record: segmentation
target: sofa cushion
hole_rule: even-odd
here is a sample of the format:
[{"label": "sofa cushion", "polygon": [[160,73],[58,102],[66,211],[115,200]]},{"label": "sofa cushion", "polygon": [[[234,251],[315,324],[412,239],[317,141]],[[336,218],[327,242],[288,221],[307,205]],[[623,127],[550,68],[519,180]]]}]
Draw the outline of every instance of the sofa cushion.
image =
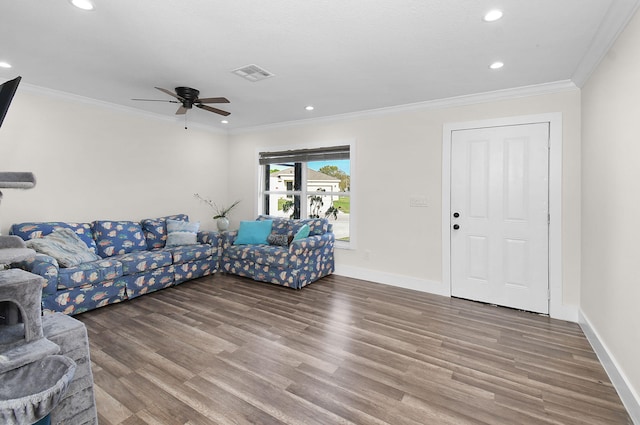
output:
[{"label": "sofa cushion", "polygon": [[288,248],[280,246],[261,246],[260,248],[256,248],[253,254],[255,263],[261,265],[284,268],[297,266],[297,255],[291,255]]},{"label": "sofa cushion", "polygon": [[267,238],[271,231],[273,222],[270,220],[266,220],[262,221],[241,221],[237,236],[233,245],[256,244],[267,244]]},{"label": "sofa cushion", "polygon": [[171,215],[163,217],[143,219],[141,223],[146,240],[148,250],[163,248],[166,242],[167,236],[166,220],[169,219],[184,221],[188,221],[188,216],[184,214],[179,214],[175,215]]},{"label": "sofa cushion", "polygon": [[122,275],[122,264],[118,261],[110,259],[101,259],[101,260],[85,263],[72,267],[59,269],[57,286],[59,290],[78,287],[89,284],[96,284],[103,281],[112,280]]},{"label": "sofa cushion", "polygon": [[167,231],[167,238],[165,246],[172,247],[186,245],[193,245],[197,243],[197,234],[200,224],[199,222],[190,222],[177,220],[167,219],[166,223]]},{"label": "sofa cushion", "polygon": [[260,215],[256,221],[272,221],[272,228],[271,233],[277,235],[293,235],[293,230],[292,225],[294,221],[290,219],[279,217],[275,217],[263,215]]},{"label": "sofa cushion", "polygon": [[94,251],[90,250],[87,246],[72,229],[66,228],[59,228],[50,234],[41,238],[30,239],[26,242],[26,246],[40,253],[48,255],[56,259],[61,267],[71,267],[85,262],[89,262],[101,259]]},{"label": "sofa cushion", "polygon": [[99,255],[104,258],[147,249],[146,241],[140,224],[132,221],[100,221],[93,221],[93,231]]},{"label": "sofa cushion", "polygon": [[305,224],[309,226],[309,236],[322,235],[328,232],[329,226],[328,219],[324,218],[311,218],[305,219],[295,220],[293,224],[293,232],[297,233]]},{"label": "sofa cushion", "polygon": [[143,272],[170,265],[172,264],[172,257],[170,252],[160,251],[139,251],[111,257],[109,258],[118,261],[122,264],[122,271],[123,275],[129,275]]},{"label": "sofa cushion", "polygon": [[[194,245],[186,245],[174,247],[166,247],[162,250],[172,254],[174,264],[180,264],[197,260],[205,259],[212,256],[214,254],[214,250],[212,246],[207,244],[198,244]],[[217,254],[217,247],[215,250],[215,254]]]},{"label": "sofa cushion", "polygon": [[310,227],[310,236],[319,235],[323,235],[329,231],[329,222],[327,218],[289,219],[281,217],[276,217],[261,215],[255,220],[260,221],[270,220],[273,221],[272,229],[272,233],[277,234],[283,234],[292,235],[298,232],[301,227],[306,224]]},{"label": "sofa cushion", "polygon": [[67,228],[72,229],[87,246],[92,252],[97,252],[96,244],[93,237],[92,228],[90,223],[60,222],[24,222],[26,223],[13,224],[10,230],[10,234],[19,236],[25,241],[32,239],[43,237],[51,233],[55,230],[61,228]]},{"label": "sofa cushion", "polygon": [[254,256],[255,246],[251,245],[229,245],[224,251],[223,255],[229,259],[238,260],[245,260],[254,261]]}]

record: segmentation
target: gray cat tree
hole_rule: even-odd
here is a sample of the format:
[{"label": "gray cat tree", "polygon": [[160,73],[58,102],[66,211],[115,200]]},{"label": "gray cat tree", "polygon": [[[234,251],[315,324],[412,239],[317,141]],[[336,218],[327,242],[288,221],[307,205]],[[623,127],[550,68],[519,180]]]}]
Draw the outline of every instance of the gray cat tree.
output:
[{"label": "gray cat tree", "polygon": [[[5,269],[6,265],[19,261],[24,261],[36,255],[35,251],[26,248],[24,241],[17,236],[0,236],[0,424],[94,424],[97,420],[86,330],[81,322],[60,313],[41,317],[42,277],[19,269]],[[0,172],[0,188],[15,188],[28,189],[35,186],[35,179],[32,173]]]}]

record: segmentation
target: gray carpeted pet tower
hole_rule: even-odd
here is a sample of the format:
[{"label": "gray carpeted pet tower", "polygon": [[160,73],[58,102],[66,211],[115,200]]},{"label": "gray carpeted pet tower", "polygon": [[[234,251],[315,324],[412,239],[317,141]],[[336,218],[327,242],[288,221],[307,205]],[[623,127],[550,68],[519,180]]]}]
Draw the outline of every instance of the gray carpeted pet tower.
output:
[{"label": "gray carpeted pet tower", "polygon": [[[41,316],[41,305],[43,278],[23,270],[5,268],[12,263],[27,260],[36,255],[35,251],[27,248],[24,241],[16,236],[0,236],[0,424],[12,425],[51,424],[97,424],[97,419],[86,329],[82,323],[77,320],[59,313],[45,316]],[[31,172],[0,172],[0,188],[28,189],[35,186],[35,178]],[[0,88],[0,101],[5,100],[5,105],[0,105],[0,125],[13,94],[7,98],[5,83]],[[20,77],[12,82],[14,93]]]},{"label": "gray carpeted pet tower", "polygon": [[[0,424],[97,424],[97,415],[93,390],[93,379],[90,366],[88,339],[85,326],[77,320],[59,313],[41,316],[41,304],[43,277],[18,269],[5,269],[10,263],[26,260],[36,255],[36,251],[26,248],[24,240],[16,236],[0,236]],[[34,187],[35,179],[32,173],[12,173],[0,172],[0,188],[19,188],[26,189]]]}]

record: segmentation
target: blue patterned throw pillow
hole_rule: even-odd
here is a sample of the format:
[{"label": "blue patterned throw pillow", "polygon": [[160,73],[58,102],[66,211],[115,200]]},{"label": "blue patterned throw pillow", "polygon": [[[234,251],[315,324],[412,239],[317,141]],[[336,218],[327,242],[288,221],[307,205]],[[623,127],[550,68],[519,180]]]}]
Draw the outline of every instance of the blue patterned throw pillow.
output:
[{"label": "blue patterned throw pillow", "polygon": [[168,219],[166,220],[167,234],[166,246],[170,247],[174,246],[191,245],[197,244],[197,233],[199,229],[200,222],[191,222]]},{"label": "blue patterned throw pillow", "polygon": [[98,254],[104,258],[116,255],[120,255],[148,249],[141,225],[135,222],[128,221],[97,220],[93,222],[93,231],[97,244]]}]

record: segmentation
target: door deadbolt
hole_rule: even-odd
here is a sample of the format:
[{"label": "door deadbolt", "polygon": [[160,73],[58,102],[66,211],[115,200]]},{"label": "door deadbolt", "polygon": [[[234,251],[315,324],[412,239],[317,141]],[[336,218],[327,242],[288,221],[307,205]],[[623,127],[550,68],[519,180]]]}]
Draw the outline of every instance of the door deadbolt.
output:
[{"label": "door deadbolt", "polygon": [[453,215],[453,217],[457,218],[461,215],[457,212],[455,212]]}]

